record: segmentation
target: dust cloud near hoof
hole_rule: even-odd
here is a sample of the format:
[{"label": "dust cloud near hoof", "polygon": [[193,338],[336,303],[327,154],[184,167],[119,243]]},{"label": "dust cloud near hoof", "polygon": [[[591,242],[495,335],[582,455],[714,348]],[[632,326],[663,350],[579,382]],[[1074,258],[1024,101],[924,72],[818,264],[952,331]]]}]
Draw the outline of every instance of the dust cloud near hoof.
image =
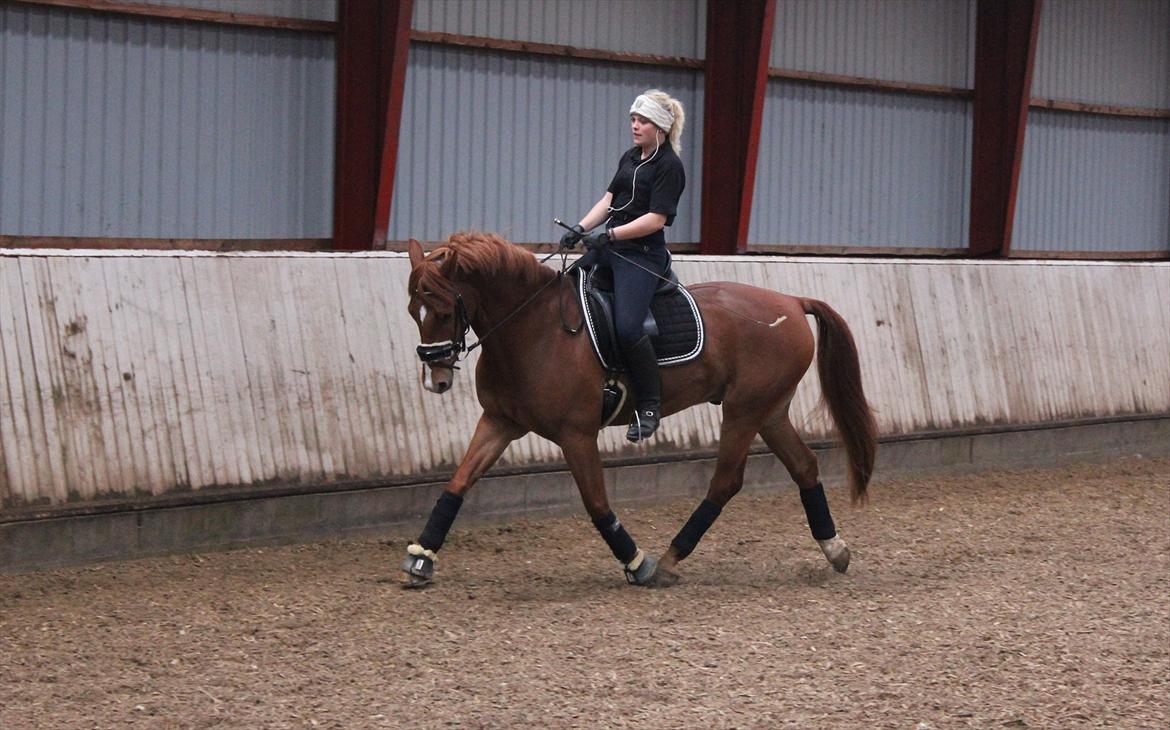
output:
[{"label": "dust cloud near hoof", "polygon": [[673,586],[679,582],[681,578],[679,574],[671,570],[659,565],[653,574],[643,585],[648,588],[665,588]]}]

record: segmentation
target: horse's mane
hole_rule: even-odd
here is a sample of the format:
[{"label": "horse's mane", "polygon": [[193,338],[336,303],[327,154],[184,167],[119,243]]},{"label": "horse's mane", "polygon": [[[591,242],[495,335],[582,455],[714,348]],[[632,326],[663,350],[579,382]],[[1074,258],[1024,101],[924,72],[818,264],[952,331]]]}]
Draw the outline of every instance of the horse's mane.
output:
[{"label": "horse's mane", "polygon": [[443,265],[449,255],[455,256],[454,269],[450,278],[460,280],[476,279],[498,283],[502,286],[523,285],[527,287],[539,284],[554,274],[552,270],[540,264],[532,253],[495,234],[469,231],[462,231],[451,235],[446,243],[436,248],[410,274],[408,289],[412,295],[422,296],[435,310],[447,313],[453,310],[455,295],[451,280],[442,273]]}]

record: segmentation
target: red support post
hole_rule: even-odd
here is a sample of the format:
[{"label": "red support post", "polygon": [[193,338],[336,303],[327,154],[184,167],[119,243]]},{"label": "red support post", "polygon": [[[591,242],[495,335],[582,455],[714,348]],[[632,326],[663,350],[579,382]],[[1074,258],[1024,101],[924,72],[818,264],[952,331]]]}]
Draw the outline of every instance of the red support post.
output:
[{"label": "red support post", "polygon": [[775,15],[775,0],[725,0],[707,3],[707,33],[705,77],[704,136],[700,252],[707,254],[734,254],[746,251],[765,91]]},{"label": "red support post", "polygon": [[1042,0],[977,0],[971,200],[969,228],[969,250],[973,256],[1005,256],[1010,249],[1036,46]]},{"label": "red support post", "polygon": [[[393,38],[388,47],[384,46],[384,113],[383,122],[384,132],[382,140],[373,241],[374,245],[382,246],[387,239],[394,180],[397,167],[398,149],[408,57],[413,0],[400,0],[383,5],[384,37]],[[385,27],[388,19],[391,27]]]},{"label": "red support post", "polygon": [[334,249],[365,250],[384,244],[389,220],[400,127],[413,0],[340,0],[338,9],[337,86],[336,152],[334,194]]}]

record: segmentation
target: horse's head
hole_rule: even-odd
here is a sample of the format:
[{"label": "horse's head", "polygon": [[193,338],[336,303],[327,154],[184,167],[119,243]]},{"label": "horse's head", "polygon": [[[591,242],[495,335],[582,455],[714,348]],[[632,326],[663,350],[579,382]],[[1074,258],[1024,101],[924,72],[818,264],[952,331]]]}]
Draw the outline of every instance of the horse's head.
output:
[{"label": "horse's head", "polygon": [[456,264],[456,251],[449,249],[440,249],[425,257],[418,240],[410,239],[409,254],[412,269],[409,281],[409,294],[408,311],[419,328],[420,342],[417,352],[423,364],[421,378],[424,388],[435,393],[443,393],[452,388],[457,359],[465,351],[465,336],[470,326],[469,315],[463,296],[452,280]]}]

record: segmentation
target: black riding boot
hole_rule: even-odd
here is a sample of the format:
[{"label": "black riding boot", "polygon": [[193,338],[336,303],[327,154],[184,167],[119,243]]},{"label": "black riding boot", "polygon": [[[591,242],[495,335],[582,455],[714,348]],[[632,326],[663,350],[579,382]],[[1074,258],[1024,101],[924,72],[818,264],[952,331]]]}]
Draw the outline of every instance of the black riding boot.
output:
[{"label": "black riding boot", "polygon": [[633,442],[648,438],[654,434],[659,425],[661,409],[660,380],[656,354],[649,336],[644,336],[623,352],[624,354],[635,396],[636,407],[635,414],[627,433],[627,439]]}]

